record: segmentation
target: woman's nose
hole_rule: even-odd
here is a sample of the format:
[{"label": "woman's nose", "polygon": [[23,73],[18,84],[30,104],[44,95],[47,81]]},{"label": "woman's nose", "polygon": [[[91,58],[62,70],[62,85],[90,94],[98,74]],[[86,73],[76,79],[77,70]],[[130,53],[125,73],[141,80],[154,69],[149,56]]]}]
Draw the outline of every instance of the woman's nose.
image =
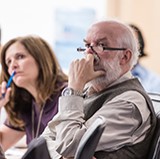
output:
[{"label": "woman's nose", "polygon": [[14,60],[13,59],[10,65],[10,68],[13,70],[15,70],[18,66],[17,62]]}]

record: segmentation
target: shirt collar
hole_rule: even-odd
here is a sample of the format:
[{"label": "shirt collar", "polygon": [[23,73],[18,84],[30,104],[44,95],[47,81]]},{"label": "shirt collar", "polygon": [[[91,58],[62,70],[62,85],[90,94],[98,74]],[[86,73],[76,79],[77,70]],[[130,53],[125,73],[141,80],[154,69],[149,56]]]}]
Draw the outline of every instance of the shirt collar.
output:
[{"label": "shirt collar", "polygon": [[[135,78],[129,70],[128,72],[127,72],[124,74],[119,78],[111,84],[108,86],[106,87],[108,88],[116,84],[120,83],[129,79]],[[88,93],[91,94],[89,93],[93,94],[90,92],[94,92],[93,88],[91,87],[93,86],[88,86],[90,87],[85,88],[83,92],[84,92],[84,96],[88,96]]]}]

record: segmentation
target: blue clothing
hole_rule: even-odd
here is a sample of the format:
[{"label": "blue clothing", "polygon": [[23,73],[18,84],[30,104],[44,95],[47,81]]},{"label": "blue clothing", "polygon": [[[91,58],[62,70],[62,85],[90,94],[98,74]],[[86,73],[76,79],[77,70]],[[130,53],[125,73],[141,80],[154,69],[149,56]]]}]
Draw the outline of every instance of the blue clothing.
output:
[{"label": "blue clothing", "polygon": [[145,90],[150,93],[160,93],[160,76],[153,72],[147,69],[143,66],[139,64],[138,63],[132,71],[133,76],[138,77],[138,78],[142,84]]}]

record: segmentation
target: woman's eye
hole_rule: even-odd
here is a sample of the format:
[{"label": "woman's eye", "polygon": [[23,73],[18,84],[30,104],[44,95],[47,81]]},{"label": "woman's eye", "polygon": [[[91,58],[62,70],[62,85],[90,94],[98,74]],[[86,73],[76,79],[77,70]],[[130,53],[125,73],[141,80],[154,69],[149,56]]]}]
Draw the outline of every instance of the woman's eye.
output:
[{"label": "woman's eye", "polygon": [[17,54],[17,59],[23,59],[24,57],[24,55],[20,54],[18,56]]},{"label": "woman's eye", "polygon": [[7,66],[9,66],[11,62],[9,59],[6,63]]}]

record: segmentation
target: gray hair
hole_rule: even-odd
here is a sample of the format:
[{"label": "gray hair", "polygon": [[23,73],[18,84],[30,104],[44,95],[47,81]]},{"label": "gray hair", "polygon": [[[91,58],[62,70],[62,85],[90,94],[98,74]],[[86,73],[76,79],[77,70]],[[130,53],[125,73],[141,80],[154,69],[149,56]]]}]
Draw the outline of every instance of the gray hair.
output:
[{"label": "gray hair", "polygon": [[136,65],[140,54],[139,50],[139,46],[138,39],[136,37],[134,32],[133,31],[128,25],[122,24],[124,29],[122,36],[118,36],[117,38],[117,42],[122,46],[130,50],[132,54],[132,56],[130,62],[130,67],[131,69]]}]

